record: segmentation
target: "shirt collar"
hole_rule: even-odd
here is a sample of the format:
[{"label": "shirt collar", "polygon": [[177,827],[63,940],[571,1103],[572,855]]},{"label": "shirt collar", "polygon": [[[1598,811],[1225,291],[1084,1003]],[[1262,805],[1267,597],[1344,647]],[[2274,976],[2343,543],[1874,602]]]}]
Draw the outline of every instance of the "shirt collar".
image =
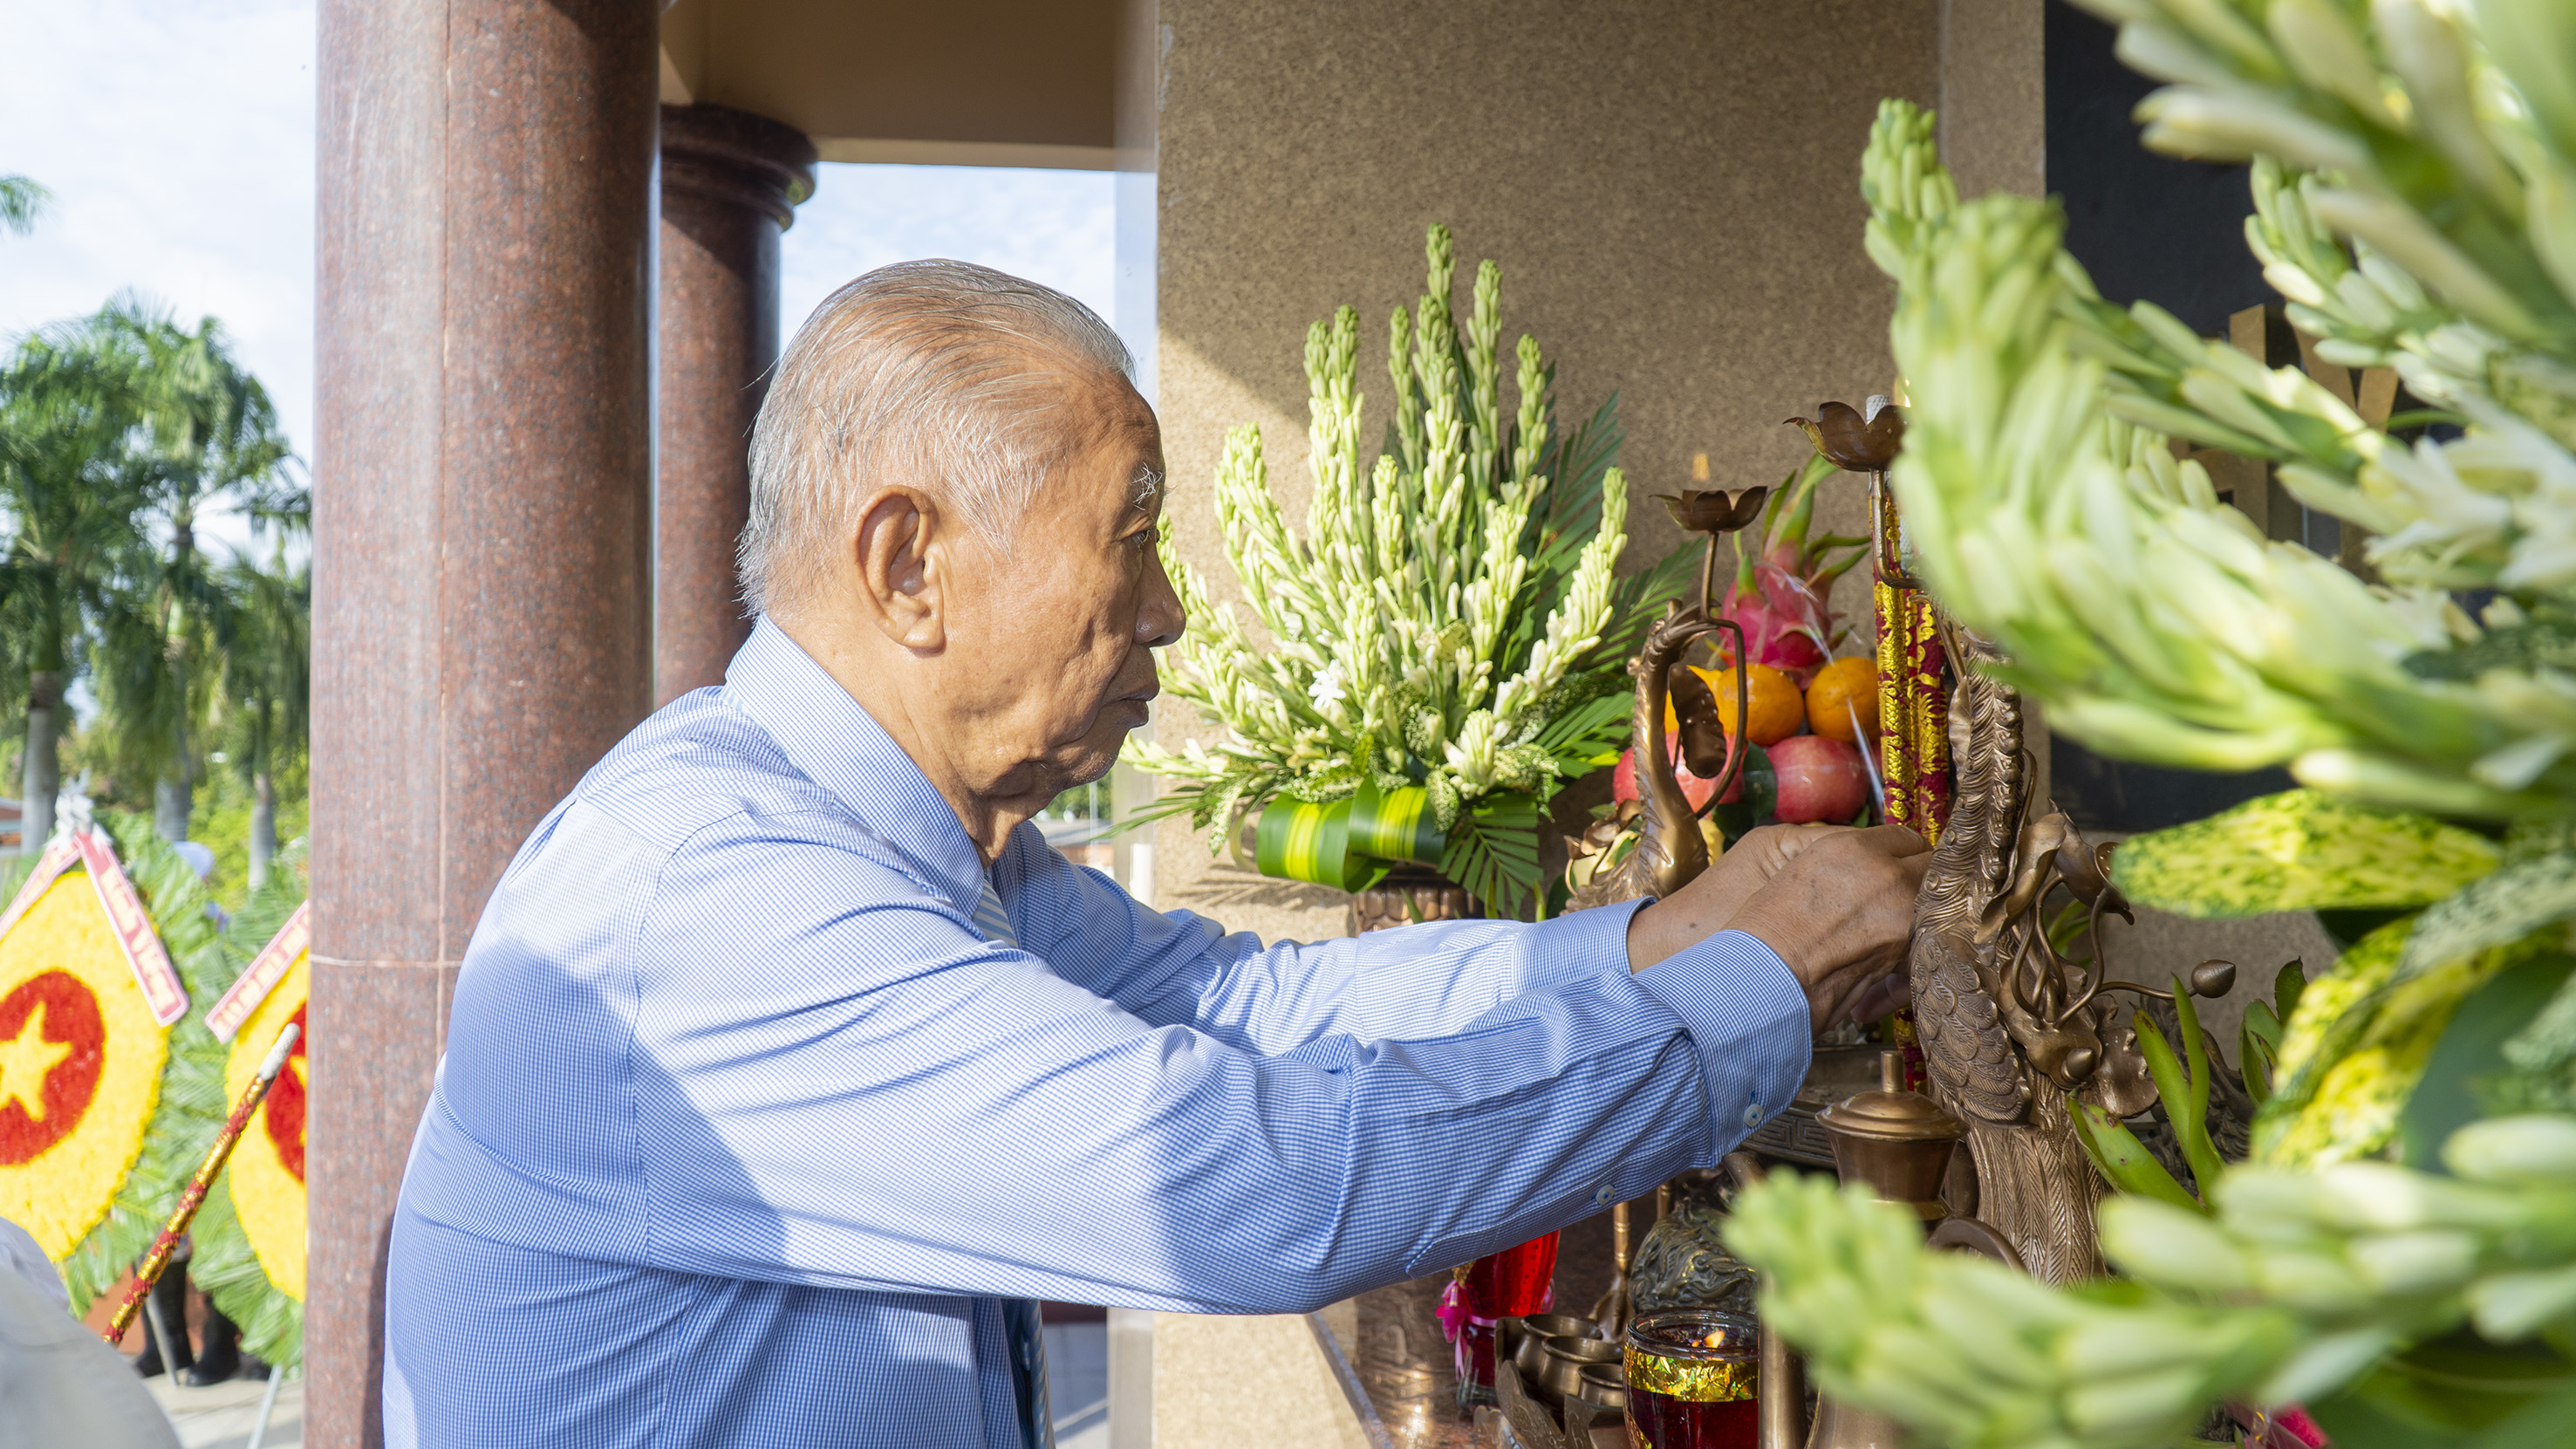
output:
[{"label": "shirt collar", "polygon": [[798,771],[839,798],[876,835],[914,861],[961,915],[972,914],[988,880],[981,856],[947,801],[872,715],[764,613],[728,667],[723,693],[727,701],[767,732]]}]

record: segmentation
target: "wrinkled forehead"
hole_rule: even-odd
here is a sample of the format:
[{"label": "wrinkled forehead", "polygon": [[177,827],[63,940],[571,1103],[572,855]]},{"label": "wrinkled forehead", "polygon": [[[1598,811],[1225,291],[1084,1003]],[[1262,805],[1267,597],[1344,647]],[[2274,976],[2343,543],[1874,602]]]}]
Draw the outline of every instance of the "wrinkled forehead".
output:
[{"label": "wrinkled forehead", "polygon": [[1087,365],[1067,376],[1052,413],[1061,439],[1051,472],[1060,483],[1076,484],[1099,505],[1151,514],[1162,506],[1165,476],[1158,422],[1151,409],[1123,376]]}]

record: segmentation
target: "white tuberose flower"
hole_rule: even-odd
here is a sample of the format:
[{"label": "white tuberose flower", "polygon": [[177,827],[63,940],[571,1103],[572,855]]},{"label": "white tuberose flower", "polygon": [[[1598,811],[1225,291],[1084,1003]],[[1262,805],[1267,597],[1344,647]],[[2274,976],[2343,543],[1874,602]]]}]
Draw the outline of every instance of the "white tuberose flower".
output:
[{"label": "white tuberose flower", "polygon": [[1317,712],[1330,717],[1335,715],[1338,707],[1347,697],[1345,678],[1342,662],[1337,659],[1330,662],[1312,680],[1309,689],[1310,700]]}]

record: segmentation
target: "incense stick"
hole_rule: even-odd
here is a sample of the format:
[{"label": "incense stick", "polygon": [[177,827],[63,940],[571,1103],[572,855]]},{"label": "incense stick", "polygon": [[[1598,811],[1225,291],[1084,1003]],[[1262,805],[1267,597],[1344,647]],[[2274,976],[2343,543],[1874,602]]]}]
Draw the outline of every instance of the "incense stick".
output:
[{"label": "incense stick", "polygon": [[1864,765],[1864,770],[1882,821],[1887,820],[1887,794],[1874,758],[1874,752],[1864,740],[1864,734],[1857,716],[1856,707],[1848,697],[1845,701],[1846,709],[1854,728],[1854,740]]}]

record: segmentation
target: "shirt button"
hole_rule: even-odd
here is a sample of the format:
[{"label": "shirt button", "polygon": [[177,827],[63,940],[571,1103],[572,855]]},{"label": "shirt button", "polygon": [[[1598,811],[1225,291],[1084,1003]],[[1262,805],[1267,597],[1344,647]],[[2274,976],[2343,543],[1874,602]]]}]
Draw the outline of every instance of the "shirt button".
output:
[{"label": "shirt button", "polygon": [[1593,1200],[1596,1205],[1607,1205],[1612,1199],[1612,1188],[1604,1183],[1593,1195]]},{"label": "shirt button", "polygon": [[1746,1128],[1750,1129],[1758,1127],[1763,1117],[1763,1109],[1758,1102],[1748,1104],[1743,1115],[1743,1121]]}]

